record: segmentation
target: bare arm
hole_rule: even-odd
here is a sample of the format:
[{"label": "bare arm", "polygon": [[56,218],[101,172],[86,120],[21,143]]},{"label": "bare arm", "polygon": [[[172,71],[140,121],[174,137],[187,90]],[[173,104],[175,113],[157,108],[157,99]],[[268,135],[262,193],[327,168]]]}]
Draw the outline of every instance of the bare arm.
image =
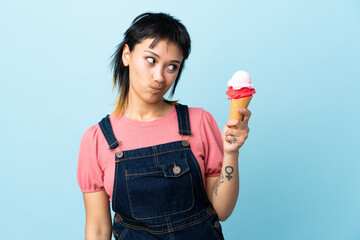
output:
[{"label": "bare arm", "polygon": [[86,214],[85,237],[86,240],[111,240],[112,226],[110,208],[109,197],[106,192],[103,190],[98,192],[88,193],[83,193]]},{"label": "bare arm", "polygon": [[212,203],[213,206],[218,215],[220,221],[225,221],[232,213],[237,201],[239,190],[239,181],[238,166],[237,157],[235,161],[231,158],[227,159],[225,156],[222,168],[220,177],[206,177],[206,190],[208,197]]},{"label": "bare arm", "polygon": [[[239,149],[247,139],[249,130],[248,123],[251,113],[248,109],[244,109],[240,111],[244,116],[243,120],[228,120],[223,129],[222,134],[224,150],[223,165],[222,164],[221,175],[218,177],[206,177],[206,192],[214,208],[218,215],[220,221],[224,221],[231,215],[236,204],[239,192],[239,174],[238,163]],[[235,142],[230,142],[230,136],[236,137]],[[231,127],[236,127],[236,129],[231,129]]]}]

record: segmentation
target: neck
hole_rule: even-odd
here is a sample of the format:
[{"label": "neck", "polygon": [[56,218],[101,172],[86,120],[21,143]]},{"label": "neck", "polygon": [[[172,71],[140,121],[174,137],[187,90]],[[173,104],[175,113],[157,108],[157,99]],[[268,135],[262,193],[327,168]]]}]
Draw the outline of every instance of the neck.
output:
[{"label": "neck", "polygon": [[141,101],[134,101],[128,96],[129,97],[127,106],[124,112],[124,115],[129,118],[134,120],[141,121],[150,121],[155,120],[164,116],[170,112],[173,106],[167,103],[162,100],[155,103],[153,103],[149,104]]}]

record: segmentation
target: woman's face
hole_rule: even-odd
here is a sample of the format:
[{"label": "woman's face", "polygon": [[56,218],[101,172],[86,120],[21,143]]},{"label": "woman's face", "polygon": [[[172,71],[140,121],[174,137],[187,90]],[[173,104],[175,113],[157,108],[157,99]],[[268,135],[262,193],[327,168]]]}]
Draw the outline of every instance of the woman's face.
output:
[{"label": "woman's face", "polygon": [[129,73],[130,83],[128,96],[130,101],[142,101],[145,103],[155,103],[162,100],[163,97],[172,85],[177,77],[180,65],[183,59],[182,50],[177,45],[166,40],[159,40],[156,45],[151,49],[150,46],[154,39],[145,39],[136,45],[130,53],[128,45],[124,46],[122,58],[125,66],[129,66]]}]

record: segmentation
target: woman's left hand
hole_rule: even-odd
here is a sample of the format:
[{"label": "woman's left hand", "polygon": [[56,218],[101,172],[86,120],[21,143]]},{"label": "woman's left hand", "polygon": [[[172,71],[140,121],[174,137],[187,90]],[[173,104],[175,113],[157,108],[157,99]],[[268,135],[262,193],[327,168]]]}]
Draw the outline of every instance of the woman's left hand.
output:
[{"label": "woman's left hand", "polygon": [[242,109],[238,109],[238,112],[244,115],[243,120],[229,119],[226,123],[221,133],[223,141],[223,143],[224,153],[231,154],[237,154],[239,149],[244,143],[248,136],[249,131],[248,122],[252,113],[249,110],[245,108],[240,108]]}]

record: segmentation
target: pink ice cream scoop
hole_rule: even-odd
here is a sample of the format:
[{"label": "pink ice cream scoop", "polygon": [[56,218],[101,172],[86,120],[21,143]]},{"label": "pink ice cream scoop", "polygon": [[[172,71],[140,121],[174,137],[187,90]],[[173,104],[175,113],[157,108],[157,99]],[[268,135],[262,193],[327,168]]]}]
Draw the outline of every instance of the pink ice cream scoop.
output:
[{"label": "pink ice cream scoop", "polygon": [[245,71],[237,71],[228,82],[228,87],[229,85],[228,91],[225,93],[230,97],[227,99],[237,99],[247,97],[249,97],[256,93],[253,85],[251,82],[251,78],[249,74]]},{"label": "pink ice cream scoop", "polygon": [[[230,119],[238,119],[243,120],[243,115],[238,112],[238,108],[247,108],[252,98],[253,94],[256,93],[253,85],[251,82],[251,78],[248,72],[242,71],[237,71],[233,76],[228,82],[228,89],[226,93],[231,101],[230,102]],[[236,127],[231,127],[234,128]]]}]

